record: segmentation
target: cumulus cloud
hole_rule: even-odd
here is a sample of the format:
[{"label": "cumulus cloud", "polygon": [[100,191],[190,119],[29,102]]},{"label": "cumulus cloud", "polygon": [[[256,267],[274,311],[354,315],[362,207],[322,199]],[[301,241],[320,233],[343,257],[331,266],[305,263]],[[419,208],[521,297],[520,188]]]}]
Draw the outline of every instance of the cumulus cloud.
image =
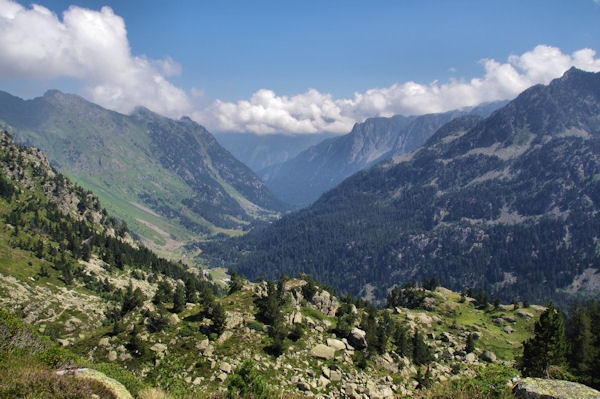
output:
[{"label": "cumulus cloud", "polygon": [[582,49],[566,55],[558,48],[542,44],[520,55],[511,55],[504,63],[493,59],[481,59],[482,75],[469,80],[453,77],[444,82],[421,83],[409,81],[356,93],[350,98],[335,98],[330,94],[313,89],[291,96],[283,96],[264,88],[257,91],[247,100],[232,102],[211,99],[201,90],[192,88],[187,92],[169,82],[168,78],[181,73],[181,66],[169,56],[156,60],[131,53],[124,20],[107,6],[98,11],[72,6],[62,14],[62,19],[46,8],[38,5],[26,8],[11,0],[0,0],[0,78],[45,78],[70,77],[80,80],[85,88],[84,96],[105,107],[126,113],[140,105],[167,116],[178,117],[186,114],[213,131],[255,132],[260,134],[285,133],[349,132],[354,123],[373,116],[410,115],[445,111],[490,101],[512,98],[531,85],[548,82],[573,66],[590,71],[600,71],[600,60],[593,49]]},{"label": "cumulus cloud", "polygon": [[98,11],[72,6],[62,14],[62,19],[46,8],[35,4],[29,9],[9,0],[0,0],[0,77],[37,78],[74,77],[85,83],[88,98],[101,105],[124,112],[131,111],[135,106],[143,105],[157,112],[172,116],[178,116],[191,108],[190,100],[184,91],[171,84],[165,77],[181,73],[181,67],[169,57],[161,60],[149,60],[143,56],[135,56],[131,54],[124,21],[107,6]]},{"label": "cumulus cloud", "polygon": [[343,133],[349,132],[354,123],[373,116],[412,115],[446,111],[487,102],[513,98],[528,87],[540,83],[546,84],[573,66],[590,71],[600,71],[600,60],[593,49],[583,49],[570,54],[563,54],[559,48],[540,44],[532,50],[520,55],[511,55],[505,63],[490,59],[480,60],[484,70],[484,75],[470,80],[452,79],[444,83],[435,82],[426,84],[411,81],[393,84],[389,87],[371,89],[364,92],[357,92],[350,99],[334,99],[330,94],[323,94],[314,89],[294,96],[278,96],[273,91],[262,89],[256,92],[250,99],[234,103],[217,101],[207,108],[194,114],[195,118],[203,121],[216,130],[233,131],[248,131],[261,134],[277,132],[311,133],[325,131]]}]

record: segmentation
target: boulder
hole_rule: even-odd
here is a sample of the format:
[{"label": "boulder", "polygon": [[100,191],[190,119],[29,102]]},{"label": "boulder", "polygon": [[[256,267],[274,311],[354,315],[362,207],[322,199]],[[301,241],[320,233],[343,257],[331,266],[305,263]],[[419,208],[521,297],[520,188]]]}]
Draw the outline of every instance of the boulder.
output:
[{"label": "boulder", "polygon": [[337,351],[345,350],[346,349],[346,345],[341,341],[337,339],[328,338],[327,341],[327,345]]},{"label": "boulder", "polygon": [[157,343],[150,347],[150,350],[159,353],[165,352],[167,350],[167,346],[163,344],[159,343]]},{"label": "boulder", "polygon": [[348,342],[355,348],[359,350],[367,347],[366,334],[366,332],[362,330],[357,328],[353,328],[350,333],[348,337]]},{"label": "boulder", "polygon": [[476,359],[476,355],[472,352],[465,355],[465,361],[468,363],[474,363]]},{"label": "boulder", "polygon": [[168,323],[171,325],[175,325],[179,323],[180,321],[180,320],[177,314],[173,313],[168,318]]},{"label": "boulder", "polygon": [[332,382],[337,382],[341,381],[342,377],[342,375],[340,371],[338,370],[331,370],[330,373],[330,377],[329,377]]},{"label": "boulder", "polygon": [[196,344],[196,348],[201,352],[203,352],[208,348],[210,344],[208,338],[206,338],[206,339],[198,341]]},{"label": "boulder", "polygon": [[523,310],[519,310],[516,315],[527,320],[531,319],[533,316],[532,314]]},{"label": "boulder", "polygon": [[243,315],[239,313],[235,312],[226,312],[227,317],[226,320],[226,329],[233,329],[239,326],[242,326],[244,322]]},{"label": "boulder", "polygon": [[524,378],[516,383],[513,389],[514,396],[518,399],[577,399],[581,398],[590,399],[600,399],[600,392],[584,385],[577,383],[559,380],[552,380],[537,378]]},{"label": "boulder", "polygon": [[322,359],[327,360],[329,360],[333,358],[335,354],[335,350],[332,348],[326,345],[322,344],[318,344],[310,352],[311,356]]},{"label": "boulder", "polygon": [[512,327],[507,325],[508,326],[505,326],[503,330],[508,334],[510,334],[514,332],[515,331]]},{"label": "boulder", "polygon": [[292,323],[295,324],[302,324],[303,320],[303,317],[301,313],[299,312],[295,312],[293,315],[292,319]]},{"label": "boulder", "polygon": [[231,331],[224,331],[219,337],[216,342],[221,344],[223,343],[233,336],[233,332]]},{"label": "boulder", "polygon": [[112,350],[110,351],[109,352],[107,358],[109,362],[115,361],[117,359],[117,355],[116,351]]},{"label": "boulder", "polygon": [[226,362],[222,362],[219,366],[219,370],[225,373],[230,373],[232,369],[230,364]]},{"label": "boulder", "polygon": [[486,350],[479,355],[480,359],[490,363],[494,363],[496,360],[496,356],[493,352]]},{"label": "boulder", "polygon": [[428,326],[432,324],[433,320],[429,315],[423,313],[419,313],[416,317],[417,321],[419,321],[421,324],[428,325]]}]

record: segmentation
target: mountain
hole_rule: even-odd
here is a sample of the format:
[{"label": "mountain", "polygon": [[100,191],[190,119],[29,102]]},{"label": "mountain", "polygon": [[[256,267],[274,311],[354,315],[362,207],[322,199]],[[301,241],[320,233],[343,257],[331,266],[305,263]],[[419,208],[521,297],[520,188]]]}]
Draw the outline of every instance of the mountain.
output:
[{"label": "mountain", "polygon": [[263,169],[282,163],[294,157],[307,148],[320,142],[327,138],[333,137],[335,134],[327,133],[305,134],[275,134],[261,135],[250,133],[228,133],[215,133],[214,135],[218,142],[235,157],[249,167],[259,175]]},{"label": "mountain", "polygon": [[349,176],[382,160],[411,151],[424,143],[440,127],[454,118],[468,114],[487,116],[494,110],[501,107],[507,102],[494,102],[475,107],[441,113],[407,117],[399,115],[388,118],[381,117],[368,119],[364,122],[355,124],[351,132],[345,135],[328,139],[305,150],[293,158],[280,165],[273,165],[259,173],[271,191],[286,202],[299,206],[305,206],[316,200],[321,194],[337,185]]},{"label": "mountain", "polygon": [[341,290],[381,300],[392,286],[423,277],[438,277],[444,286],[459,290],[477,286],[504,299],[519,298],[532,300],[565,299],[573,295],[598,296],[600,250],[600,108],[600,74],[572,69],[546,86],[533,86],[487,118],[468,116],[455,119],[442,127],[420,148],[357,173],[324,195],[309,208],[284,217],[269,227],[240,239],[205,248],[221,261],[252,278],[304,272]]},{"label": "mountain", "polygon": [[[484,292],[458,294],[439,286],[434,278],[391,290],[385,309],[378,310],[368,302],[345,295],[339,298],[332,288],[317,282],[307,275],[251,284],[233,272],[227,285],[213,283],[195,269],[160,258],[132,239],[126,227],[101,207],[99,199],[52,168],[41,150],[16,144],[10,135],[0,132],[0,397],[103,398],[247,398],[360,397],[369,399],[402,397],[431,398],[479,397],[488,398],[509,397],[516,364],[524,341],[534,350],[536,341],[554,332],[547,327],[539,333],[536,321],[554,313],[552,308],[516,303],[507,306],[495,300],[492,306]],[[596,303],[589,303],[575,311],[566,324],[571,325],[583,316],[581,335],[569,336],[565,344],[575,355],[579,336],[587,337],[585,344],[597,341],[600,330],[588,320],[597,320],[600,309]],[[598,386],[591,369],[598,356],[594,353],[576,364],[562,367],[586,384]],[[599,392],[580,386],[581,395],[597,396]],[[565,382],[552,381],[562,392]]]},{"label": "mountain", "polygon": [[76,96],[53,90],[41,97],[26,101],[0,91],[0,119],[19,142],[37,146],[45,152],[52,164],[86,188],[94,191],[113,214],[126,221],[134,232],[158,248],[173,250],[190,240],[217,233],[235,234],[248,228],[251,223],[273,219],[286,206],[271,194],[260,179],[249,169],[221,147],[208,131],[188,118],[175,120],[163,117],[141,107],[128,116],[110,111]]}]

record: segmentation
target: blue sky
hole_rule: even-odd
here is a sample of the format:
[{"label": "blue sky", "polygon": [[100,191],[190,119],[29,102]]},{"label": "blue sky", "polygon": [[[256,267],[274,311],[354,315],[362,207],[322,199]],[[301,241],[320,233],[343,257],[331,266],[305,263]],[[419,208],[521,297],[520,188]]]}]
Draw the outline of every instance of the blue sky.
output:
[{"label": "blue sky", "polygon": [[[144,105],[156,111],[174,117],[187,114],[214,130],[252,131],[256,133],[333,131],[343,133],[351,124],[368,116],[433,112],[514,95],[529,84],[546,82],[571,64],[593,70],[600,66],[597,55],[576,53],[583,50],[600,51],[600,4],[593,0],[559,1],[216,1],[37,1],[43,9],[21,1],[19,13],[5,11],[16,7],[12,1],[0,0],[0,33],[19,40],[0,42],[0,52],[16,55],[0,62],[0,89],[25,97],[39,95],[51,87],[77,93],[104,106],[128,113],[133,105]],[[69,47],[80,50],[65,53],[69,63],[37,56],[29,59],[14,48],[21,39],[33,50]],[[113,33],[100,29],[84,35],[81,31],[100,22],[117,27]],[[98,43],[97,36],[109,35],[107,42]],[[499,80],[520,80],[513,84],[492,82]],[[498,75],[488,59],[500,65]],[[79,57],[97,60],[91,66]],[[40,70],[34,63],[51,65]],[[506,71],[508,64],[519,75]],[[24,34],[26,27],[40,27]],[[118,49],[114,57],[110,52],[111,46]],[[165,81],[156,83],[156,73]]]}]

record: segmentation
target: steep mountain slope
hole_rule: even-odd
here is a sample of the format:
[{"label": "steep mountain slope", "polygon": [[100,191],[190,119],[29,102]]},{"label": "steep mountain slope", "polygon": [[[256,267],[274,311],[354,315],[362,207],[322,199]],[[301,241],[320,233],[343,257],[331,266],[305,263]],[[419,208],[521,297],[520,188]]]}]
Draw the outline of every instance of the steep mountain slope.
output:
[{"label": "steep mountain slope", "polygon": [[307,134],[275,134],[261,135],[250,133],[215,133],[214,135],[218,142],[239,160],[252,169],[255,173],[260,174],[263,169],[282,163],[294,157],[307,148],[335,135],[329,133]]},{"label": "steep mountain slope", "polygon": [[136,233],[155,244],[171,250],[186,241],[216,232],[233,232],[246,229],[250,222],[273,218],[284,206],[266,188],[259,178],[218,144],[212,135],[201,126],[186,118],[177,121],[160,116],[145,109],[139,109],[129,116],[106,110],[77,96],[50,90],[42,97],[27,101],[0,92],[0,120],[13,129],[17,141],[38,146],[46,153],[52,164],[87,188],[94,190],[113,213],[127,222]]},{"label": "steep mountain slope", "polygon": [[345,135],[326,140],[307,149],[288,161],[261,171],[261,176],[273,193],[289,203],[301,206],[310,204],[326,191],[332,188],[349,176],[382,160],[411,151],[424,143],[440,127],[454,118],[467,114],[487,116],[494,110],[501,107],[506,102],[495,102],[476,107],[442,113],[406,117],[399,115],[388,118],[369,118],[365,122],[355,124],[351,132]]},{"label": "steep mountain slope", "polygon": [[547,86],[534,86],[486,119],[470,116],[455,119],[436,132],[423,147],[356,174],[323,196],[310,208],[288,216],[262,231],[233,242],[233,250],[224,245],[213,252],[250,277],[307,272],[341,290],[384,298],[389,287],[419,277],[438,276],[444,285],[457,290],[476,285],[507,300],[513,297],[533,299],[563,298],[571,294],[598,295],[600,250],[600,75],[572,69]]}]

